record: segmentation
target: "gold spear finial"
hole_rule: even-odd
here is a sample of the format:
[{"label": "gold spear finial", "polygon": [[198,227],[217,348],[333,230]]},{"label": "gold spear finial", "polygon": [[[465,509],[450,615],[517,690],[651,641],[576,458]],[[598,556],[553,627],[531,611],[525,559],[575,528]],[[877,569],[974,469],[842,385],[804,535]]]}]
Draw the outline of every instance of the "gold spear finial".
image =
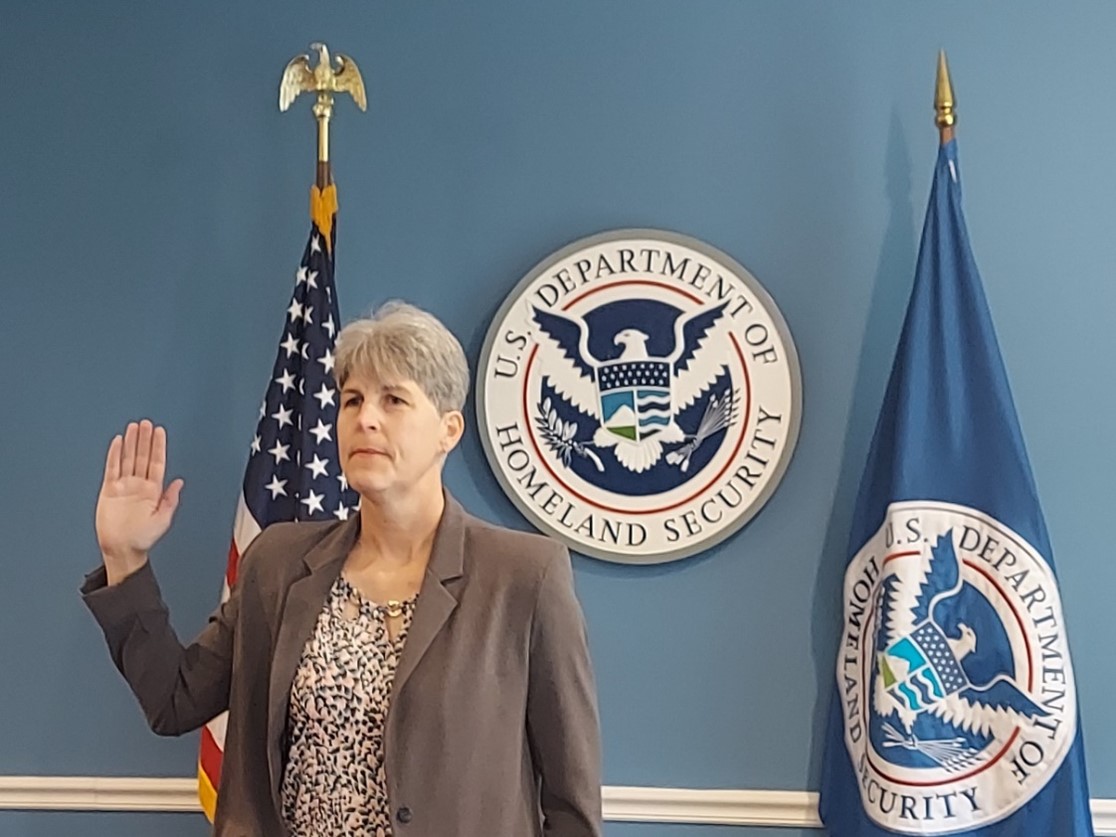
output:
[{"label": "gold spear finial", "polygon": [[935,102],[936,117],[935,122],[939,129],[941,145],[945,145],[953,138],[956,119],[954,111],[954,99],[947,61],[944,50],[939,50]]},{"label": "gold spear finial", "polygon": [[284,71],[279,88],[279,109],[285,112],[301,92],[316,92],[318,97],[312,109],[318,123],[318,154],[319,186],[323,187],[328,183],[329,143],[329,121],[332,115],[334,93],[349,93],[362,111],[367,109],[367,101],[364,83],[356,63],[347,55],[337,54],[334,59],[336,70],[325,43],[312,43],[309,48],[318,52],[319,60],[316,67],[311,67],[309,54],[299,55],[290,61]]}]

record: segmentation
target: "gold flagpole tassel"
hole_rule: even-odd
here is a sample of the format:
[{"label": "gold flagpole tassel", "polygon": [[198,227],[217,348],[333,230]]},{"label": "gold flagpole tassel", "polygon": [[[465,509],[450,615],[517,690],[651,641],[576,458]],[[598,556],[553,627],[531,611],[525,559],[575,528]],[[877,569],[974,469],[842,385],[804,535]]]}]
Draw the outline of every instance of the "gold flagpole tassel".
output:
[{"label": "gold flagpole tassel", "polygon": [[955,104],[945,51],[940,49],[938,58],[936,92],[935,97],[935,107],[936,115],[935,122],[940,132],[940,142],[943,146],[953,139],[956,120],[954,109]]},{"label": "gold flagpole tassel", "polygon": [[311,56],[307,54],[297,56],[289,62],[283,74],[279,89],[279,109],[285,112],[298,95],[304,92],[317,92],[317,100],[312,109],[318,124],[318,161],[317,186],[323,190],[331,181],[329,162],[329,122],[332,116],[334,93],[350,93],[361,112],[367,109],[366,93],[362,77],[356,64],[350,57],[340,54],[334,57],[335,67],[325,43],[313,43],[310,48],[318,51],[319,59],[317,66],[311,68]]}]

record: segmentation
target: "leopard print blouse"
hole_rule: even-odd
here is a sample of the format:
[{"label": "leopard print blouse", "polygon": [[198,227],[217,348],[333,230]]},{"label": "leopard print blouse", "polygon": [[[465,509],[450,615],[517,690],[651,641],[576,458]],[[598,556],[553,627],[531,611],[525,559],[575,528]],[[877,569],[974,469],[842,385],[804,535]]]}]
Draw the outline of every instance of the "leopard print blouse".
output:
[{"label": "leopard print blouse", "polygon": [[341,575],[333,585],[313,633],[304,648],[291,690],[288,726],[288,758],[282,782],[282,809],[291,837],[392,837],[391,819],[384,767],[384,728],[395,671],[414,612],[415,598],[402,603],[403,624],[394,642],[388,632],[385,607],[366,599]]}]

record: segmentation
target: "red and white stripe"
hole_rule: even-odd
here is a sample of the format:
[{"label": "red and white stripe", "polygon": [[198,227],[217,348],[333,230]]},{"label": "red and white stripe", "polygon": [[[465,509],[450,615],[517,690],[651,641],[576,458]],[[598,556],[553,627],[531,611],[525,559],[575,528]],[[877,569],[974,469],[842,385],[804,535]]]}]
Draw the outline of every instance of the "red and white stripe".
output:
[{"label": "red and white stripe", "polygon": [[[202,730],[198,766],[199,798],[210,823],[214,820],[218,786],[219,788],[227,722],[227,711],[208,722]],[[238,503],[221,596],[221,604],[228,600],[236,580],[240,557],[262,529],[251,513],[241,493]]]}]

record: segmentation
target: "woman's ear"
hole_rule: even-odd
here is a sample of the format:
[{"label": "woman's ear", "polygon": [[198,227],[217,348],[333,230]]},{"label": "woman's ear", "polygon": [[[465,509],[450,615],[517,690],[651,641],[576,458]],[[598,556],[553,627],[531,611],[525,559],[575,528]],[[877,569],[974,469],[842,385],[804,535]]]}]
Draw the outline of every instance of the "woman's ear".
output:
[{"label": "woman's ear", "polygon": [[465,424],[463,415],[460,411],[452,410],[443,415],[442,420],[443,434],[441,444],[442,453],[447,454],[455,448],[463,435]]}]

